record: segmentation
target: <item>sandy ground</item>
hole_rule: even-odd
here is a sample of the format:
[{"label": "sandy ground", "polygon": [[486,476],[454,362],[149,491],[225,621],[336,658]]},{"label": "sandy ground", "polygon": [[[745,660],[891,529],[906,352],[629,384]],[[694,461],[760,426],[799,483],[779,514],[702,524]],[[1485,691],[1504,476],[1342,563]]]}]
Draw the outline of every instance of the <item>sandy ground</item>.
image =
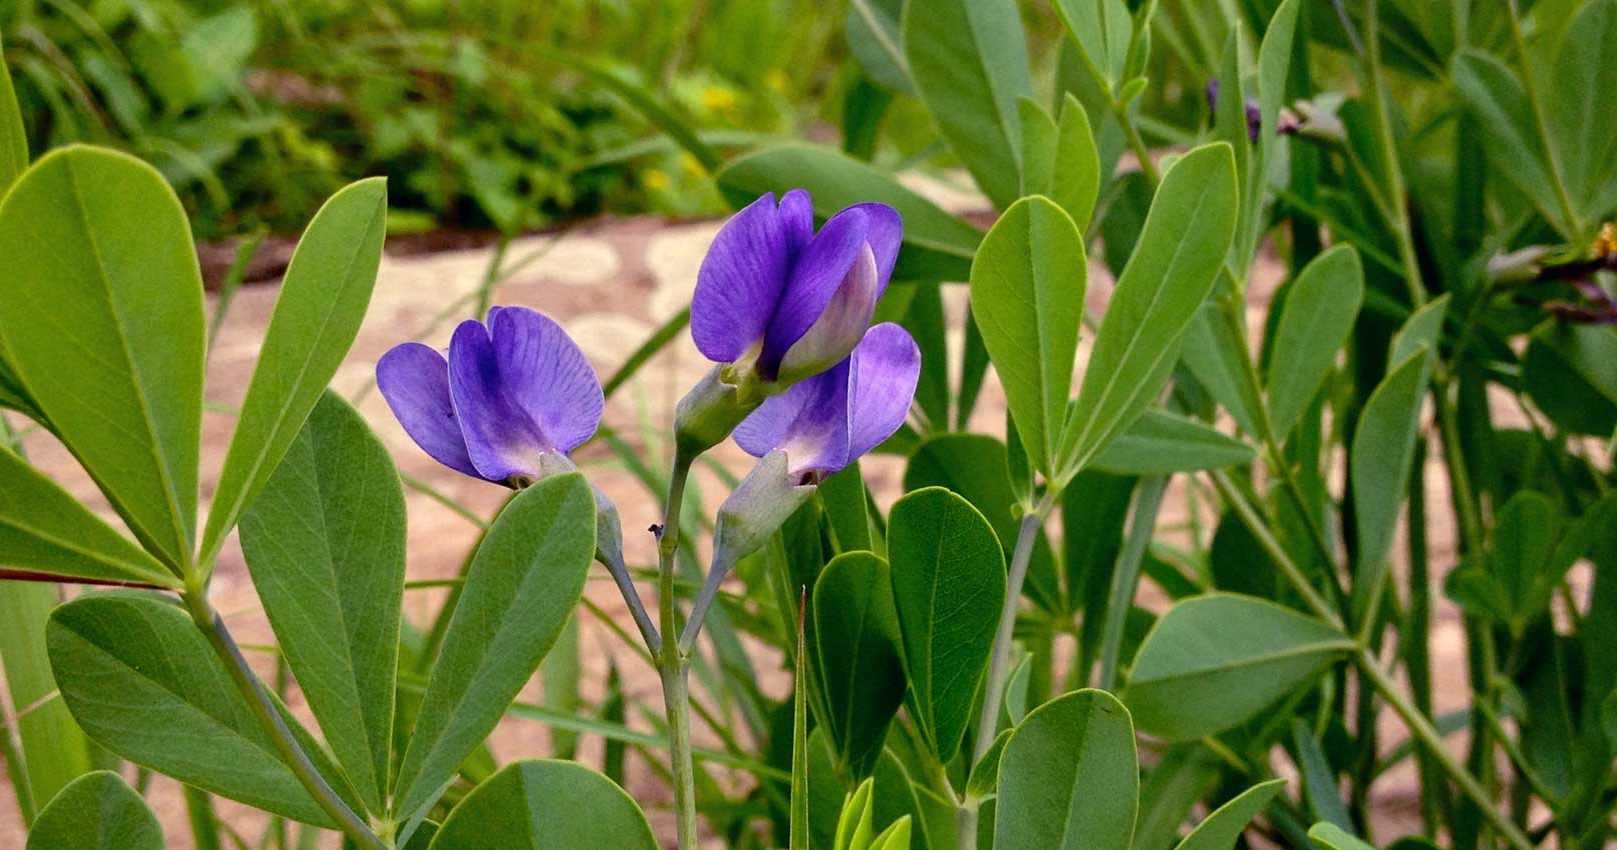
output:
[{"label": "sandy ground", "polygon": [[[496,292],[495,302],[539,308],[563,322],[603,376],[611,373],[660,324],[687,304],[700,260],[718,224],[713,222],[674,224],[640,218],[585,222],[562,234],[524,238],[511,245],[504,262],[521,266]],[[416,449],[398,427],[372,384],[374,363],[390,346],[412,338],[444,347],[455,322],[468,314],[491,257],[491,248],[385,258],[367,321],[333,386],[352,399],[392,451],[400,469],[488,516],[504,491],[441,468]],[[684,334],[609,403],[606,422],[645,448],[647,462],[662,466],[660,446],[640,438],[665,434],[673,403],[705,370],[706,364]],[[274,286],[252,286],[239,293],[210,362],[208,400],[233,406],[244,390],[277,293]],[[477,534],[474,526],[420,491],[410,490],[409,497],[409,579],[453,577]],[[644,530],[656,517],[655,501],[603,447],[591,445],[578,456],[592,479],[615,499],[622,514],[630,562],[650,563],[653,545]],[[655,675],[593,619],[583,619],[584,699],[594,702],[603,692],[609,657],[623,674],[628,695],[654,711],[660,707]],[[233,541],[217,570],[215,602],[243,644],[273,641]],[[1462,637],[1454,609],[1442,607],[1433,639],[1440,711],[1463,704],[1465,689]],[[62,448],[37,433],[26,443],[34,461],[88,503],[104,511],[106,503]],[[1377,786],[1383,838],[1415,827],[1412,771],[1396,771]],[[548,730],[533,721],[509,720],[493,735],[493,750],[501,760],[549,754]],[[159,776],[148,795],[167,828],[171,847],[191,846],[178,784]],[[205,422],[203,504],[210,494],[234,424],[230,416],[209,413]],[[667,792],[640,760],[631,756],[628,786],[660,826],[667,824]],[[867,478],[883,502],[897,496],[901,466],[891,458],[866,461]],[[628,624],[627,613],[613,586],[598,570],[585,593],[620,623]],[[991,378],[978,411],[978,429],[995,434],[1003,428],[1003,396]],[[24,837],[8,788],[0,789],[0,847],[21,847]],[[1261,331],[1261,308],[1282,272],[1273,261],[1262,263],[1253,285],[1253,333]],[[443,599],[439,590],[412,590],[406,597],[405,615],[416,625],[426,624]],[[220,802],[221,816],[245,835],[256,839],[263,816],[242,806]],[[980,212],[980,201],[943,184],[927,184],[924,189],[955,211]],[[1434,565],[1446,565],[1452,549],[1452,531],[1441,525],[1430,530]],[[1183,484],[1176,484],[1162,515],[1163,526],[1184,526]],[[1434,467],[1426,477],[1429,502],[1441,517],[1448,495]],[[704,473],[697,486],[709,511],[723,495],[716,477]],[[727,467],[740,474],[749,460],[731,445],[716,454]],[[1098,265],[1092,273],[1091,297],[1100,308],[1110,285]],[[789,690],[789,679],[776,673],[760,682],[765,691],[779,696]],[[580,758],[596,763],[600,741],[586,739]],[[1382,737],[1389,746],[1404,736],[1391,721]],[[965,290],[954,286],[949,309],[959,314]],[[762,653],[759,669],[775,671],[779,660]],[[538,686],[532,683],[521,699],[538,699]],[[294,691],[291,703],[302,713],[301,699]]]}]

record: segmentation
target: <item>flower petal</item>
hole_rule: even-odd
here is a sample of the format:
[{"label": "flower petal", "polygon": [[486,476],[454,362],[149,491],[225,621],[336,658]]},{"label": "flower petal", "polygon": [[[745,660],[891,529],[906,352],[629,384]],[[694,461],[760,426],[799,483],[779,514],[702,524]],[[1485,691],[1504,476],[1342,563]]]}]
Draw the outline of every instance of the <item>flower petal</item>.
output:
[{"label": "flower petal", "polygon": [[785,354],[777,371],[777,380],[789,384],[824,371],[847,357],[861,340],[870,325],[878,297],[877,262],[867,242],[861,246],[858,256],[850,267],[846,277],[820,315],[810,327]]},{"label": "flower petal", "polygon": [[539,454],[553,447],[526,412],[511,401],[503,390],[500,364],[494,344],[486,328],[474,319],[459,324],[452,337],[449,358],[449,377],[450,391],[471,461],[481,476],[500,483],[516,475],[534,476],[539,472]]},{"label": "flower petal", "polygon": [[691,334],[698,349],[713,362],[728,363],[737,360],[763,336],[785,286],[792,253],[792,245],[798,225],[796,208],[804,204],[794,199],[790,210],[791,228],[787,227],[771,193],[764,195],[731,217],[716,236],[700,267],[691,309]]},{"label": "flower petal", "polygon": [[504,397],[524,411],[550,445],[566,454],[594,436],[604,408],[603,390],[586,357],[561,326],[547,316],[529,308],[507,307],[490,312],[490,330],[500,374],[500,382]]},{"label": "flower petal", "polygon": [[868,222],[866,240],[871,247],[876,260],[877,272],[877,298],[881,296],[890,280],[902,244],[903,228],[902,216],[892,207],[878,202],[870,202],[853,206],[865,213]]},{"label": "flower petal", "polygon": [[849,460],[854,460],[874,448],[898,430],[907,416],[918,382],[921,360],[918,347],[907,331],[895,323],[884,323],[871,327],[849,359]]},{"label": "flower petal", "polygon": [[419,343],[405,343],[390,349],[377,363],[376,372],[378,388],[404,430],[419,447],[438,462],[470,476],[481,477],[470,458],[450,394],[448,362],[437,350]]},{"label": "flower petal", "polygon": [[866,241],[868,218],[864,210],[851,207],[833,215],[813,238],[798,257],[784,292],[767,327],[762,354],[759,360],[760,370],[770,377],[786,352],[808,329],[820,315],[843,282]]},{"label": "flower petal", "polygon": [[811,194],[805,189],[797,188],[789,191],[781,198],[778,214],[788,247],[789,262],[794,262],[803,249],[810,241],[814,234],[814,223]]},{"label": "flower petal", "polygon": [[737,443],[750,454],[761,458],[776,449],[784,450],[788,456],[790,470],[797,475],[813,472],[828,474],[839,470],[848,464],[848,360],[827,371],[795,384],[785,392],[767,400],[735,429],[734,435]]}]

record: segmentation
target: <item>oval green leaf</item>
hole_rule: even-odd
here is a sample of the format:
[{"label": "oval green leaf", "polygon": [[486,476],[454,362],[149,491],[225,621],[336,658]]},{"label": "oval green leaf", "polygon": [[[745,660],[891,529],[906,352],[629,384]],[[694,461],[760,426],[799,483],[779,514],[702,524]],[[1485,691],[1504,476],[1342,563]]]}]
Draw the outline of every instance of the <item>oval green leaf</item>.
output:
[{"label": "oval green leaf", "polygon": [[[63,699],[88,736],[117,755],[198,788],[295,820],[331,828],[336,827],[288,768],[204,636],[178,606],[161,598],[129,590],[83,595],[52,613],[46,635],[48,653]],[[305,737],[304,746],[329,780],[336,772],[320,755],[318,747]]]},{"label": "oval green leaf", "polygon": [[1399,513],[1406,495],[1419,427],[1419,416],[1429,377],[1432,359],[1426,346],[1421,344],[1416,351],[1395,366],[1376,388],[1362,410],[1349,448],[1350,478],[1357,525],[1355,557],[1354,610],[1362,614],[1381,589]]},{"label": "oval green leaf", "polygon": [[1335,364],[1337,354],[1352,329],[1363,299],[1363,272],[1356,249],[1346,244],[1331,248],[1308,263],[1289,286],[1275,332],[1267,378],[1268,411],[1271,428],[1277,439],[1284,440],[1311,402]]},{"label": "oval green leaf", "polygon": [[1070,216],[1048,198],[1037,196],[1016,201],[1000,218],[983,241],[971,266],[970,305],[989,355],[1004,386],[1011,414],[1032,466],[1049,476],[1053,471],[1061,426],[1066,415],[1087,282],[1087,268],[1082,238]]},{"label": "oval green leaf", "polygon": [[869,776],[879,759],[889,726],[905,696],[905,679],[898,626],[887,563],[870,552],[855,551],[842,554],[831,561],[817,579],[813,593],[815,667],[827,716],[823,719],[843,771],[856,778]]},{"label": "oval green leaf", "polygon": [[1005,595],[1006,564],[999,540],[983,515],[962,497],[940,487],[930,487],[904,495],[892,508],[889,523],[889,551],[892,589],[902,641],[904,669],[909,680],[910,713],[925,740],[941,763],[949,763],[957,752],[970,721],[974,701],[984,676]]},{"label": "oval green leaf", "polygon": [[1179,472],[1215,469],[1250,463],[1257,454],[1252,447],[1207,425],[1163,410],[1149,409],[1127,430],[1109,444],[1096,458],[1093,464],[1094,469],[1118,475],[1163,475]]},{"label": "oval green leaf", "polygon": [[1177,850],[1231,850],[1250,822],[1285,787],[1285,779],[1274,779],[1251,787],[1216,809],[1191,831],[1177,846]]},{"label": "oval green leaf", "polygon": [[273,473],[352,344],[368,306],[378,270],[385,233],[387,198],[385,178],[372,178],[352,184],[332,196],[311,221],[290,261],[225,461],[203,536],[203,564],[209,563],[228,532]]},{"label": "oval green leaf", "polygon": [[997,850],[1130,850],[1138,808],[1139,772],[1133,726],[1128,712],[1116,698],[1101,690],[1085,689],[1062,696],[1035,709],[1014,731],[1001,756],[993,848]]},{"label": "oval green leaf", "polygon": [[155,169],[129,155],[75,145],[48,154],[23,174],[0,205],[0,255],[9,258],[7,284],[0,288],[0,343],[24,388],[146,546],[172,566],[190,563],[194,543],[202,399],[204,330],[202,283],[188,223],[178,198]]},{"label": "oval green leaf", "polygon": [[304,427],[242,521],[241,543],[249,571],[284,656],[335,754],[372,812],[383,813],[391,753],[395,682],[405,566],[405,503],[399,479],[388,454],[357,413],[336,395],[326,393],[309,416]]},{"label": "oval green leaf", "polygon": [[1213,734],[1243,722],[1297,686],[1309,680],[1355,646],[1350,638],[1327,624],[1266,600],[1230,594],[1210,594],[1181,601],[1168,610],[1156,623],[1137,651],[1123,696],[1141,730],[1171,740],[1185,740]]},{"label": "oval green leaf", "polygon": [[538,850],[657,850],[658,845],[646,818],[634,800],[611,780],[579,764],[560,760],[526,760],[512,763],[473,789],[452,811],[434,836],[429,850],[508,850],[512,848],[534,848]]},{"label": "oval green leaf", "polygon": [[547,478],[514,496],[491,526],[473,557],[460,600],[447,628],[444,644],[424,694],[415,726],[394,783],[395,813],[406,820],[429,806],[463,760],[483,742],[555,641],[580,597],[595,547],[595,503],[589,486],[577,472]]},{"label": "oval green leaf", "polygon": [[115,850],[162,850],[166,845],[159,823],[146,802],[116,774],[109,771],[96,771],[82,776],[62,789],[39,814],[28,833],[26,850],[85,850],[89,848],[111,848]]}]

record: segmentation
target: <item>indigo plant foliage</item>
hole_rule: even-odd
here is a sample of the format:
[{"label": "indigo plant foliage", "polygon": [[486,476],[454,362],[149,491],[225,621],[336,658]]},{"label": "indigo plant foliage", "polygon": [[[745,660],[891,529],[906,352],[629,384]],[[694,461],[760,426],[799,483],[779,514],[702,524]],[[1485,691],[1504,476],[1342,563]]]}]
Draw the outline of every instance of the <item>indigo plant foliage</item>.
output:
[{"label": "indigo plant foliage", "polygon": [[[329,830],[361,849],[763,847],[797,850],[1226,850],[1235,846],[1601,848],[1617,837],[1617,496],[1611,495],[1617,434],[1617,117],[1598,98],[1617,89],[1617,0],[1437,5],[1410,0],[1191,2],[851,0],[844,146],[769,145],[722,164],[716,184],[738,210],[719,230],[680,313],[604,382],[557,321],[526,305],[481,308],[455,328],[446,351],[403,339],[376,364],[376,389],[425,455],[509,497],[491,518],[429,490],[481,530],[456,579],[407,582],[406,483],[354,404],[327,388],[367,312],[386,228],[387,184],[376,178],[344,187],[309,222],[292,260],[205,513],[199,504],[204,370],[211,333],[185,211],[158,172],[113,150],[68,146],[31,163],[6,76],[0,76],[0,421],[0,647],[10,707],[0,749],[33,848],[166,846],[143,784],[153,772],[181,781],[197,847],[248,844],[213,812],[217,796],[269,813],[263,847],[308,846]],[[709,370],[670,412],[668,435],[602,423],[616,392],[686,326]],[[889,166],[922,115],[945,162],[965,168],[995,212],[986,228],[949,214],[897,180]],[[275,645],[240,645],[210,600],[211,575],[235,530]],[[105,498],[97,512],[29,462],[24,449],[40,438],[64,445]],[[615,642],[599,701],[584,698],[582,617]],[[1414,782],[1421,835],[1396,835],[1377,809],[1395,781]],[[490,733],[523,720],[552,727],[548,752],[496,753]],[[623,596],[632,631],[583,595],[597,561]],[[630,562],[620,515],[653,524],[655,564]],[[608,459],[644,484],[644,499],[587,480]],[[405,618],[407,593],[448,585],[430,622]],[[1024,19],[1060,28],[1055,55],[1031,55]],[[672,794],[624,791],[631,756]],[[741,476],[709,452],[730,440],[753,461]],[[272,649],[279,675],[262,679],[244,655]],[[674,141],[717,163],[698,137],[669,122]],[[656,677],[660,700],[624,683]],[[520,696],[537,673],[541,702]]]}]

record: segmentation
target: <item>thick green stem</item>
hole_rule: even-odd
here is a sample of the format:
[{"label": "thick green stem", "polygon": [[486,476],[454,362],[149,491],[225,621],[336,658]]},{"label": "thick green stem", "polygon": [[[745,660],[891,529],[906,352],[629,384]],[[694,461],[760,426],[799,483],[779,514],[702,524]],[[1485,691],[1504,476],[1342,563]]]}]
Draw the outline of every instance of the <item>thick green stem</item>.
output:
[{"label": "thick green stem", "polygon": [[678,549],[679,527],[684,492],[693,458],[683,451],[677,451],[671,476],[663,523],[659,531],[659,599],[660,633],[666,637],[656,657],[661,679],[669,731],[671,772],[673,779],[679,850],[696,850],[698,838],[688,676],[689,661],[674,638],[681,633],[675,594],[675,561]]},{"label": "thick green stem", "polygon": [[1418,743],[1427,750],[1464,795],[1474,803],[1491,826],[1516,850],[1533,850],[1534,844],[1498,807],[1479,781],[1450,755],[1444,746],[1440,734],[1427,718],[1401,693],[1370,651],[1361,647],[1354,657],[1365,680],[1400,716]]},{"label": "thick green stem", "polygon": [[293,734],[267,690],[253,672],[221,619],[208,602],[200,583],[194,583],[184,594],[184,600],[191,617],[225,665],[231,677],[284,762],[318,805],[358,847],[364,850],[389,850],[388,845],[379,838],[359,815],[343,801],[320,773]]}]

